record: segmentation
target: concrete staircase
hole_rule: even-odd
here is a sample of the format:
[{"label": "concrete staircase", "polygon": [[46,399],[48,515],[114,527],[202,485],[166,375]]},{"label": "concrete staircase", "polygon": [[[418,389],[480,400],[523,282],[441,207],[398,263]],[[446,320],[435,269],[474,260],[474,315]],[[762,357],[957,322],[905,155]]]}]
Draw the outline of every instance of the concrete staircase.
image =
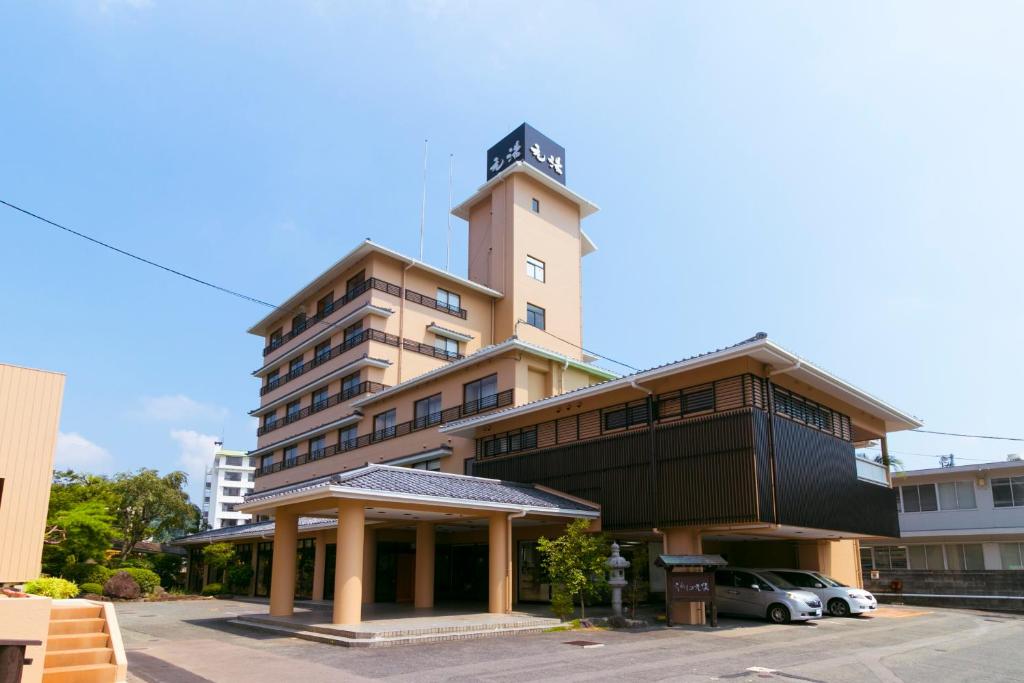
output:
[{"label": "concrete staircase", "polygon": [[126,665],[113,605],[109,603],[100,603],[84,600],[54,601],[51,609],[43,675],[43,683],[116,683],[126,679]]}]

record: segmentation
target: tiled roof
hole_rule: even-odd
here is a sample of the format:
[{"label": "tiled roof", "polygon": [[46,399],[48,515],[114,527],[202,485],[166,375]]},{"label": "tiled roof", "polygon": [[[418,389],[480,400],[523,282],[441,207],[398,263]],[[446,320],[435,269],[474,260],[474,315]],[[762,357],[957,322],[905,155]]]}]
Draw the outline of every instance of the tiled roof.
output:
[{"label": "tiled roof", "polygon": [[[275,526],[274,521],[267,521],[210,530],[175,539],[173,544],[212,543],[235,538],[258,537],[265,536],[272,537]],[[335,527],[338,520],[309,517],[301,517],[298,522],[300,531],[305,531]]]},{"label": "tiled roof", "polygon": [[314,479],[261,492],[247,497],[246,503],[262,501],[319,488],[342,488],[407,495],[429,499],[455,499],[467,502],[499,504],[542,510],[567,510],[585,512],[597,512],[597,507],[579,502],[575,499],[529,485],[484,478],[382,465],[367,465],[348,472]]}]

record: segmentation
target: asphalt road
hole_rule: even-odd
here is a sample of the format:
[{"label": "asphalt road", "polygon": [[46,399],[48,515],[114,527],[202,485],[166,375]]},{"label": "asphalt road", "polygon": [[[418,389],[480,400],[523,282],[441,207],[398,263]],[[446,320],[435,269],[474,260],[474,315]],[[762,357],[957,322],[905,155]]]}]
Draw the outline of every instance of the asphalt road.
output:
[{"label": "asphalt road", "polygon": [[[900,681],[934,683],[956,681],[1019,681],[1024,679],[1024,616],[933,608],[884,607],[873,618],[825,619],[809,624],[775,626],[753,621],[723,618],[718,630],[690,627],[633,632],[596,631],[551,633],[388,648],[350,649],[268,634],[224,623],[231,616],[254,611],[252,603],[212,600],[117,605],[129,663],[129,680],[156,683],[244,682],[249,683],[392,680],[399,681],[484,681],[522,683],[526,681],[660,680],[683,681]],[[599,643],[604,647],[584,649],[564,643],[578,638]]]}]

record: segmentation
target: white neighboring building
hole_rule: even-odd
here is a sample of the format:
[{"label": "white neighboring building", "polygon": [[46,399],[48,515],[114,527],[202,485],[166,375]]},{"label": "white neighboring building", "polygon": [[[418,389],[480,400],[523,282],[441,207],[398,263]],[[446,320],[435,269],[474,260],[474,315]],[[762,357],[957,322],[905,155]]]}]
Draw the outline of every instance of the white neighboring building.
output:
[{"label": "white neighboring building", "polygon": [[245,451],[224,450],[218,442],[212,466],[207,468],[202,509],[204,521],[210,529],[242,525],[252,521],[252,515],[234,511],[234,505],[243,502],[245,496],[253,491],[255,469]]}]

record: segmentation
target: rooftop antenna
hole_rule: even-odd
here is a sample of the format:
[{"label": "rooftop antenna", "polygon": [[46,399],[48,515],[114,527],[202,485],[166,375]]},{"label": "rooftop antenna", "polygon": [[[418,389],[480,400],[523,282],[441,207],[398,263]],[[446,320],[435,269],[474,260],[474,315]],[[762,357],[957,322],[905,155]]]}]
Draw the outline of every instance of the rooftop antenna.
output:
[{"label": "rooftop antenna", "polygon": [[943,468],[947,468],[955,466],[955,458],[954,454],[950,454],[947,456],[940,456],[940,466]]},{"label": "rooftop antenna", "polygon": [[419,260],[423,262],[424,252],[424,240],[425,218],[426,196],[427,165],[428,159],[428,139],[424,139],[424,146],[423,169],[423,179],[422,196],[420,229]]},{"label": "rooftop antenna", "polygon": [[452,200],[453,167],[454,159],[454,154],[450,154],[449,175],[449,199],[447,221],[446,259],[446,269],[449,273],[451,269],[450,259],[451,255],[451,222]]}]

